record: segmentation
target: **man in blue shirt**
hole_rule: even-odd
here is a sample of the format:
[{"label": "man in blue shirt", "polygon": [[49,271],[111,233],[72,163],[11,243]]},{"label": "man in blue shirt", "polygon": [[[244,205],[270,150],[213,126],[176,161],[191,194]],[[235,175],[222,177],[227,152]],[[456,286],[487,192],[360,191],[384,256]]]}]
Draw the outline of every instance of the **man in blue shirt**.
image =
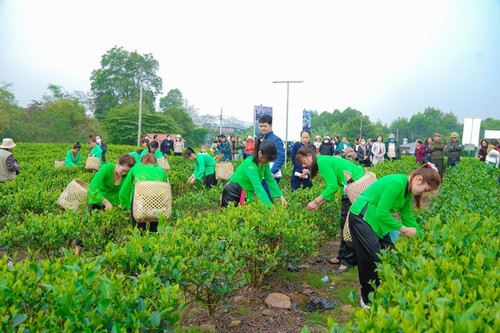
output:
[{"label": "man in blue shirt", "polygon": [[[277,183],[281,180],[282,175],[281,170],[282,165],[285,163],[285,152],[283,142],[278,136],[273,133],[272,128],[272,116],[268,115],[262,115],[259,120],[259,130],[261,135],[260,139],[273,141],[275,143],[277,150],[277,156],[276,160],[272,163],[270,163],[271,171]],[[270,194],[266,183],[264,180],[263,185],[269,196]]]}]

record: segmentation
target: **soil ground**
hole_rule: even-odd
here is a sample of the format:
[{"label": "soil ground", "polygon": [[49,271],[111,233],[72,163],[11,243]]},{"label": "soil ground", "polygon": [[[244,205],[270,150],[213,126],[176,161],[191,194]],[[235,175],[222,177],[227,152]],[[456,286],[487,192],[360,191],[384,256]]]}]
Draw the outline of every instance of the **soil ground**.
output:
[{"label": "soil ground", "polygon": [[[323,245],[315,255],[305,259],[302,263],[293,267],[302,267],[297,273],[285,269],[281,270],[265,281],[262,287],[258,289],[246,286],[227,299],[225,304],[218,309],[211,319],[208,315],[207,310],[195,305],[186,310],[181,321],[181,328],[177,331],[190,333],[203,332],[299,332],[306,324],[311,332],[328,332],[327,320],[329,316],[339,324],[344,324],[352,319],[357,308],[357,296],[359,287],[356,267],[339,274],[331,272],[338,266],[327,263],[324,258],[336,254],[338,250],[339,242],[332,240]],[[265,299],[271,293],[280,293],[290,296],[293,308],[289,309],[272,308],[265,304]],[[336,302],[334,309],[321,311],[308,311],[307,303],[319,297],[325,298]],[[322,281],[325,276],[329,276],[326,283]]]}]

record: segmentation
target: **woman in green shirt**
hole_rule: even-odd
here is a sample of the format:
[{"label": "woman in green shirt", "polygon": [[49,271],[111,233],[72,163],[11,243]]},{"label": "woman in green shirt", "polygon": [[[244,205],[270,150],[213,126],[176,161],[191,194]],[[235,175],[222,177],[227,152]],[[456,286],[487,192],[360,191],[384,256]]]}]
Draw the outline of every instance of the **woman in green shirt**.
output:
[{"label": "woman in green shirt", "polygon": [[128,172],[135,164],[134,158],[128,154],[122,154],[116,164],[112,163],[106,163],[99,169],[90,183],[88,193],[88,203],[91,209],[109,209],[119,204],[119,192],[122,185],[122,179],[126,176]]},{"label": "woman in green shirt", "polygon": [[[119,193],[119,200],[122,209],[130,211],[132,227],[138,226],[139,230],[145,230],[147,226],[147,223],[137,223],[133,216],[133,198],[135,186],[138,181],[158,181],[167,182],[168,180],[165,171],[157,165],[157,158],[151,153],[150,153],[143,156],[140,164],[136,164],[128,173],[124,180]],[[158,221],[149,222],[149,232],[157,232]]]},{"label": "woman in green shirt", "polygon": [[224,188],[222,196],[222,208],[226,207],[230,204],[238,205],[242,204],[246,201],[251,202],[254,200],[254,195],[268,206],[273,205],[262,185],[262,179],[266,180],[271,194],[271,198],[280,198],[282,204],[286,205],[287,203],[282,191],[279,188],[270,170],[269,163],[275,160],[277,156],[277,149],[275,143],[270,140],[265,140],[260,143],[260,139],[256,144],[254,155],[248,157],[241,163]]},{"label": "woman in green shirt", "polygon": [[90,152],[88,155],[88,157],[92,157],[91,156],[99,158],[101,161],[101,167],[104,163],[102,157],[103,152],[101,147],[97,144],[97,141],[95,137],[91,136],[90,136],[88,140],[88,144],[90,145]]},{"label": "woman in green shirt", "polygon": [[[420,209],[420,198],[423,193],[437,189],[441,182],[441,178],[436,167],[428,162],[409,175],[403,174],[394,174],[383,177],[375,182],[358,197],[351,207],[349,217],[349,227],[358,262],[358,273],[361,286],[361,307],[367,307],[369,303],[368,294],[374,290],[369,281],[373,280],[377,286],[379,282],[375,264],[380,261],[378,254],[382,248],[395,248],[389,235],[391,231],[398,230],[410,238],[423,232],[415,220],[412,213],[412,199],[415,198],[416,206]],[[395,218],[391,213],[399,213],[401,221]]]},{"label": "woman in green shirt", "polygon": [[164,157],[162,153],[159,148],[159,144],[158,141],[154,140],[147,145],[147,149],[143,150],[140,155],[140,161],[146,155],[150,153],[154,155],[156,159],[157,160],[163,157]]},{"label": "woman in green shirt", "polygon": [[212,156],[206,153],[195,153],[194,148],[188,147],[184,153],[184,157],[189,160],[194,162],[194,171],[192,175],[188,178],[188,183],[192,184],[196,180],[202,181],[208,190],[209,189],[217,184],[215,173],[215,167],[217,162],[215,160]]},{"label": "woman in green shirt", "polygon": [[69,166],[71,167],[78,166],[81,164],[81,160],[82,160],[80,151],[81,147],[81,146],[78,141],[73,147],[72,149],[67,152],[65,159],[65,166]]},{"label": "woman in green shirt", "polygon": [[364,169],[360,166],[338,156],[322,155],[317,155],[315,149],[311,146],[303,146],[298,151],[296,155],[296,161],[311,170],[311,180],[320,172],[326,184],[325,190],[316,198],[307,204],[306,209],[316,211],[325,201],[331,201],[334,197],[336,192],[340,189],[342,195],[341,202],[341,214],[340,219],[341,233],[341,241],[337,258],[327,258],[331,264],[340,264],[340,266],[333,271],[339,273],[346,271],[351,267],[356,265],[357,262],[353,247],[343,239],[343,231],[347,215],[351,204],[349,199],[345,193],[344,187],[351,182],[360,179],[364,174]]}]

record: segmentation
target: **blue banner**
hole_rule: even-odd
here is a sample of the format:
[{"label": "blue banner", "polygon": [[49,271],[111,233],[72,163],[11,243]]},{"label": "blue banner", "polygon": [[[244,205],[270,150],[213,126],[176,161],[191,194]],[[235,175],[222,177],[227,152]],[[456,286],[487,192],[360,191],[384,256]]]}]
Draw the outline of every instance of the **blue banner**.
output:
[{"label": "blue banner", "polygon": [[306,110],[304,108],[303,113],[302,126],[302,130],[306,131],[311,132],[311,127],[312,111]]},{"label": "blue banner", "polygon": [[261,116],[265,115],[269,115],[272,117],[273,114],[272,107],[264,106],[260,105],[258,106],[254,106],[254,137],[259,135],[260,131],[259,130],[259,120]]}]

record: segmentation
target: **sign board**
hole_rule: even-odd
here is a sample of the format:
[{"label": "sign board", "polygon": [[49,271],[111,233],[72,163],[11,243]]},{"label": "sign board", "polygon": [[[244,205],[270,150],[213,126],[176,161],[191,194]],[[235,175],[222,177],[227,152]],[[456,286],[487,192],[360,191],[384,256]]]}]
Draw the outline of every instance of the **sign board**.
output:
[{"label": "sign board", "polygon": [[311,131],[311,127],[312,111],[307,110],[303,109],[302,129],[303,131],[307,131],[309,132]]},{"label": "sign board", "polygon": [[479,139],[481,120],[480,118],[464,118],[464,126],[462,142],[463,145],[472,144],[476,146],[480,145],[479,144]]},{"label": "sign board", "polygon": [[273,116],[273,111],[272,107],[264,106],[260,105],[258,106],[254,106],[254,137],[258,135],[260,133],[259,126],[259,121],[260,117],[264,115],[268,115]]},{"label": "sign board", "polygon": [[489,139],[500,139],[500,131],[498,130],[485,130],[484,138]]}]

